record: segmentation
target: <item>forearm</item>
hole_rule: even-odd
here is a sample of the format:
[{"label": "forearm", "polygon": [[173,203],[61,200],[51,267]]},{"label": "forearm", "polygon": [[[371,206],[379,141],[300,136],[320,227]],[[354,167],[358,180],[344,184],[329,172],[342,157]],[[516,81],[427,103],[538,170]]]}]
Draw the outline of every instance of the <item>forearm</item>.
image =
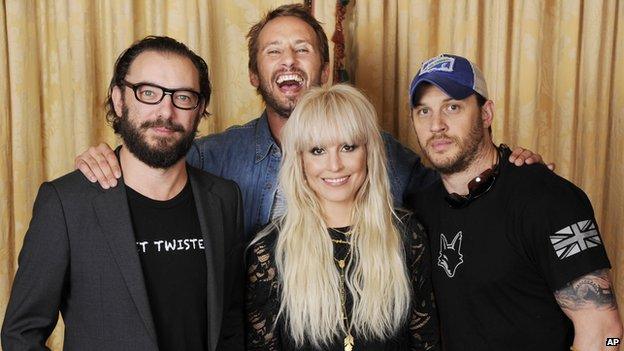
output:
[{"label": "forearm", "polygon": [[610,338],[622,338],[622,325],[616,309],[608,313],[605,313],[599,318],[590,315],[586,316],[580,316],[582,321],[574,323],[575,336],[573,346],[573,350],[587,351],[602,350],[618,350],[612,346],[607,346],[606,341]]},{"label": "forearm", "polygon": [[617,303],[611,287],[607,269],[601,269],[583,276],[571,282],[561,289],[555,292],[555,298],[564,312],[572,321],[574,325],[575,335],[573,346],[574,350],[588,351],[599,350],[612,350],[614,348],[606,345],[607,338],[622,338],[622,325],[619,315]]}]

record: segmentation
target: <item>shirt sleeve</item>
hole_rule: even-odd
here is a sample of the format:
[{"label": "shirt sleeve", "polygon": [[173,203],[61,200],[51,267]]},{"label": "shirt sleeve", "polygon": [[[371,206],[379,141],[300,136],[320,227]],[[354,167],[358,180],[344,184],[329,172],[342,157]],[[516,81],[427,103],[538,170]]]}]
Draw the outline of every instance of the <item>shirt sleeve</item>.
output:
[{"label": "shirt sleeve", "polygon": [[223,157],[227,157],[225,155],[224,144],[222,134],[211,134],[194,140],[193,144],[187,153],[186,158],[187,163],[194,167],[198,168],[210,173],[217,175],[222,176],[221,172]]},{"label": "shirt sleeve", "polygon": [[279,350],[279,334],[276,328],[276,322],[278,311],[278,287],[277,272],[272,254],[265,240],[267,236],[249,247],[247,254],[247,286],[246,309],[246,319],[247,323],[246,332],[246,336],[247,350],[261,350],[274,351]]},{"label": "shirt sleeve", "polygon": [[425,231],[421,224],[417,221],[413,215],[410,215],[406,222],[406,231],[405,236],[408,243],[406,258],[408,258],[407,266],[409,271],[413,294],[413,300],[411,306],[409,318],[410,346],[410,350],[439,350],[439,336],[437,315],[436,311],[431,279],[431,264]]},{"label": "shirt sleeve", "polygon": [[529,257],[536,265],[543,275],[551,290],[556,291],[569,282],[581,276],[596,270],[611,267],[609,262],[594,214],[591,203],[583,191],[564,179],[555,176],[554,180],[546,183],[541,191],[534,196],[526,205],[523,215],[524,236],[528,242],[526,246]]}]

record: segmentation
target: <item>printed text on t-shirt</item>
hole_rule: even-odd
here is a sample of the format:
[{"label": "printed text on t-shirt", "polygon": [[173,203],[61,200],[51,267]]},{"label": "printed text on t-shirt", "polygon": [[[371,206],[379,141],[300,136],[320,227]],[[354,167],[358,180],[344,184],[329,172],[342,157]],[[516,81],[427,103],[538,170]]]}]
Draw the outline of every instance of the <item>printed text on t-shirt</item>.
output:
[{"label": "printed text on t-shirt", "polygon": [[193,238],[188,238],[184,239],[162,240],[146,241],[142,241],[136,242],[138,253],[154,252],[186,251],[193,250],[204,250],[204,246],[203,239]]}]

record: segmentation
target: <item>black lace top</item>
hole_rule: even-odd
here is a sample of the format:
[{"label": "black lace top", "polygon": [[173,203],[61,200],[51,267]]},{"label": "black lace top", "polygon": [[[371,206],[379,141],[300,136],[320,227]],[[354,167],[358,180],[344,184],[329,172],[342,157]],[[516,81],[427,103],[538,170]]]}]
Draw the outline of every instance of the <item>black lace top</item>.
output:
[{"label": "black lace top", "polygon": [[[404,234],[407,264],[413,289],[410,315],[405,326],[392,338],[385,340],[361,340],[355,335],[354,351],[378,350],[439,350],[438,326],[430,278],[430,259],[426,245],[425,233],[421,225],[410,214],[401,219],[404,224],[400,226]],[[246,302],[247,314],[247,350],[315,350],[310,344],[298,349],[294,343],[281,320],[275,323],[279,309],[280,287],[273,255],[273,250],[278,232],[274,231],[251,246],[247,252],[247,298]],[[345,228],[329,229],[334,243],[334,256],[338,261],[348,255],[348,244],[344,243],[347,239],[343,233]],[[342,337],[331,344],[327,350],[345,350]],[[346,308],[349,316],[351,305],[350,296],[347,296]],[[337,263],[335,268],[340,269]]]}]

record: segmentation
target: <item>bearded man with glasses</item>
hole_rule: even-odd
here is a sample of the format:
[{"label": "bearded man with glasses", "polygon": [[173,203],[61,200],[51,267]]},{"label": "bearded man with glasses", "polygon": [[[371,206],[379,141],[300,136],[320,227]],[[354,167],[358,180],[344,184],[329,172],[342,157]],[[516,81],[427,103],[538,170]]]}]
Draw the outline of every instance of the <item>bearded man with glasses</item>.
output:
[{"label": "bearded man with glasses", "polygon": [[2,329],[3,350],[42,350],[61,313],[65,326],[64,350],[243,350],[243,276],[242,259],[243,225],[241,196],[236,184],[186,165],[184,158],[193,142],[199,122],[209,101],[211,90],[206,62],[183,44],[167,37],[146,37],[123,52],[116,62],[107,100],[109,122],[123,141],[115,153],[123,174],[118,187],[105,192],[77,171],[42,185],[36,200],[32,218],[19,259],[19,265]]}]

